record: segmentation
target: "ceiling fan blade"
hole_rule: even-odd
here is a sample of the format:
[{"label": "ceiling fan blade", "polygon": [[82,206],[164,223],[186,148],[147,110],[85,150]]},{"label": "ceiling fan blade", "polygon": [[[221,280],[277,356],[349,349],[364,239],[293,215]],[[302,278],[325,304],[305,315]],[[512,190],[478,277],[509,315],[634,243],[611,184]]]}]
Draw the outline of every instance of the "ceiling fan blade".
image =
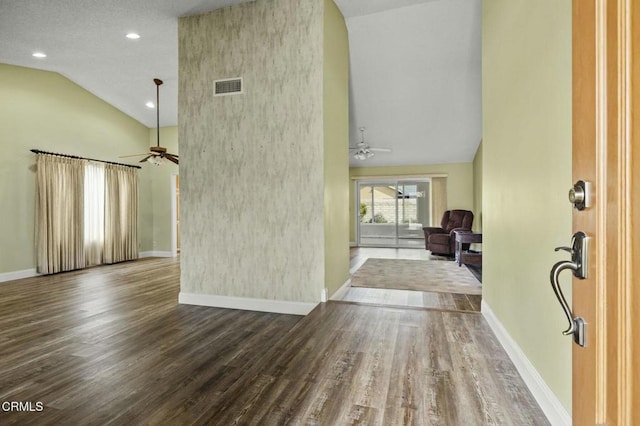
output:
[{"label": "ceiling fan blade", "polygon": [[166,158],[177,165],[179,165],[179,159],[175,157],[171,154],[165,154],[164,157]]},{"label": "ceiling fan blade", "polygon": [[369,148],[371,151],[384,152],[392,152],[392,149],[388,148],[375,148],[371,147]]},{"label": "ceiling fan blade", "polygon": [[154,154],[151,154],[139,161],[140,163],[145,162],[150,158],[154,156]]},{"label": "ceiling fan blade", "polygon": [[129,155],[120,156],[117,158],[127,158],[131,157],[140,156],[149,155],[149,153],[147,152],[145,153]]}]

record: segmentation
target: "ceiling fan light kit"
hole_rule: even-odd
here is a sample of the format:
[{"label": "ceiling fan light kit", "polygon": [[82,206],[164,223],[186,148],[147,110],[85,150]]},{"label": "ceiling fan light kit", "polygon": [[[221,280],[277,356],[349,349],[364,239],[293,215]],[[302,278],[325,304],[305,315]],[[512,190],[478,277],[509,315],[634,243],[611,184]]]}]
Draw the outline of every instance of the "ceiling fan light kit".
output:
[{"label": "ceiling fan light kit", "polygon": [[359,129],[361,133],[361,140],[355,148],[349,148],[353,150],[356,150],[352,157],[358,160],[365,160],[374,156],[375,155],[373,151],[391,152],[391,149],[385,148],[373,148],[366,144],[364,139],[364,135],[365,127],[360,127]]},{"label": "ceiling fan light kit", "polygon": [[148,162],[155,165],[161,165],[165,163],[165,159],[163,157],[157,156],[156,157],[155,155],[148,158],[147,161]]},{"label": "ceiling fan light kit", "polygon": [[360,149],[352,156],[356,159],[361,160],[365,160],[375,155],[374,154],[374,153],[367,149]]}]

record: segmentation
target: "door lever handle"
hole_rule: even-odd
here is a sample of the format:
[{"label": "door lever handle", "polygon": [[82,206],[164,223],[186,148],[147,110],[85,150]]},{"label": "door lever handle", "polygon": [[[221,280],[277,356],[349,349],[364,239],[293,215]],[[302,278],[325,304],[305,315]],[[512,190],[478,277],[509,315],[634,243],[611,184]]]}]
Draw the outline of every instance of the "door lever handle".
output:
[{"label": "door lever handle", "polygon": [[587,278],[588,270],[588,252],[590,239],[583,231],[578,231],[573,235],[571,245],[570,247],[564,246],[556,247],[553,251],[567,251],[571,256],[571,262],[577,267],[572,270],[575,277],[582,279]]},{"label": "door lever handle", "polygon": [[573,255],[574,251],[572,248],[565,246],[560,246],[562,247],[557,247],[553,250],[557,252],[561,250],[568,252]]},{"label": "door lever handle", "polygon": [[573,261],[560,261],[553,266],[551,270],[550,278],[553,290],[569,322],[569,327],[561,333],[564,335],[574,334],[576,326],[573,315],[560,286],[559,281],[559,276],[562,271],[566,269],[569,269],[573,271],[577,271],[578,267]]},{"label": "door lever handle", "polygon": [[559,279],[560,273],[565,270],[571,270],[574,276],[580,279],[586,278],[588,269],[587,266],[589,238],[584,232],[579,231],[573,235],[571,248],[563,246],[555,248],[555,251],[565,250],[571,254],[571,260],[559,261],[552,268],[550,274],[550,279],[553,290],[558,300],[569,323],[568,328],[562,332],[565,335],[573,335],[574,341],[581,346],[585,347],[585,329],[586,325],[584,319],[580,317],[574,317],[560,286]]}]

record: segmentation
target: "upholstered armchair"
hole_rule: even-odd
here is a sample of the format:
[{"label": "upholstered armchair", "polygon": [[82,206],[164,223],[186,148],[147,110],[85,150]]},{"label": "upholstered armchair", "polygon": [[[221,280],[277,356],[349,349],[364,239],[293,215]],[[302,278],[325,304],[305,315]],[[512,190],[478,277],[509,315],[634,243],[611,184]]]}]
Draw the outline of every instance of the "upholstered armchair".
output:
[{"label": "upholstered armchair", "polygon": [[[464,210],[449,210],[444,213],[442,218],[440,227],[423,227],[425,239],[425,248],[435,254],[450,256],[455,253],[455,231],[462,231],[471,232],[474,214],[470,211]],[[463,244],[463,250],[468,249],[469,243],[466,248]]]}]

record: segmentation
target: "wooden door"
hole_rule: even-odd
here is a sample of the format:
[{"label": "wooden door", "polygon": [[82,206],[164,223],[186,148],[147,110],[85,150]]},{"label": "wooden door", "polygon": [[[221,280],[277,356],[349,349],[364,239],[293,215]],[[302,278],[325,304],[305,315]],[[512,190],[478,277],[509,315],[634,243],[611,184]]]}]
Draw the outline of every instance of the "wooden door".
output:
[{"label": "wooden door", "polygon": [[573,210],[573,232],[581,230],[592,238],[589,257],[589,276],[586,280],[573,279],[573,315],[583,317],[587,321],[586,347],[573,346],[573,423],[577,425],[640,425],[640,344],[640,258],[640,206],[639,202],[640,170],[640,57],[640,0],[573,0],[573,178],[593,182],[593,206],[582,211]]}]

